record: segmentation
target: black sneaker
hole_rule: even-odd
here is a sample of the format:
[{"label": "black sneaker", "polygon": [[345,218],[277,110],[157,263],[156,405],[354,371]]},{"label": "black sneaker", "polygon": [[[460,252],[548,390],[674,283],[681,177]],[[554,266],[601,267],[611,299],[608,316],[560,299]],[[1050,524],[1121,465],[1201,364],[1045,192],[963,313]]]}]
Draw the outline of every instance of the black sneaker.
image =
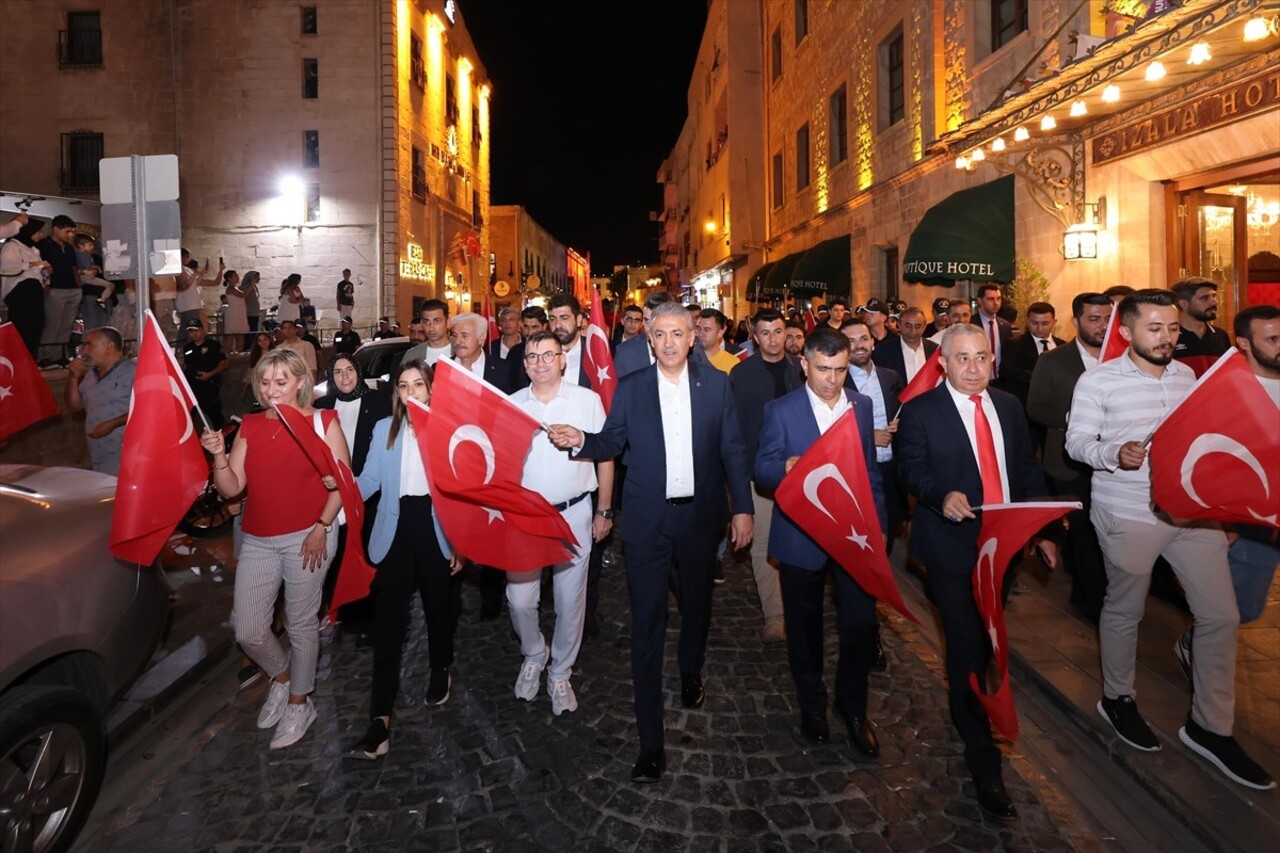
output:
[{"label": "black sneaker", "polygon": [[1183,675],[1189,683],[1193,683],[1192,664],[1192,647],[1194,626],[1189,628],[1179,636],[1173,647],[1173,653],[1181,668]]},{"label": "black sneaker", "polygon": [[451,675],[448,667],[437,669],[432,668],[428,688],[424,698],[427,704],[434,705],[442,705],[447,701],[450,695],[451,681]]},{"label": "black sneaker", "polygon": [[1102,698],[1097,705],[1098,713],[1112,726],[1116,733],[1124,742],[1137,749],[1145,751],[1160,751],[1161,745],[1139,712],[1133,698],[1127,695],[1114,699]]},{"label": "black sneaker", "polygon": [[726,582],[726,578],[724,570],[724,560],[720,559],[715,562],[713,572],[713,580],[715,585],[721,585]]},{"label": "black sneaker", "polygon": [[387,726],[380,718],[376,718],[371,721],[367,731],[361,740],[357,742],[347,754],[349,758],[365,761],[375,761],[388,753],[389,749],[389,731]]},{"label": "black sneaker", "polygon": [[1276,783],[1261,766],[1248,757],[1234,737],[1219,735],[1206,730],[1189,718],[1186,725],[1179,729],[1179,738],[1185,745],[1211,763],[1229,779],[1239,784],[1258,790],[1268,790],[1276,787]]}]

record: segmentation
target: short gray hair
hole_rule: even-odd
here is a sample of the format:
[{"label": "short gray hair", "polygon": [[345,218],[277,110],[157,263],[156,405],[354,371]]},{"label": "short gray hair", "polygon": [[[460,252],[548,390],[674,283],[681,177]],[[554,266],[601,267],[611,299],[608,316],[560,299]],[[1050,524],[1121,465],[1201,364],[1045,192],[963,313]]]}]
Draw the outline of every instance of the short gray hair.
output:
[{"label": "short gray hair", "polygon": [[683,304],[673,301],[659,304],[652,308],[651,320],[655,322],[662,317],[682,317],[688,330],[693,331],[693,319],[688,310]]},{"label": "short gray hair", "polygon": [[960,323],[949,326],[943,331],[941,339],[941,349],[944,356],[950,355],[952,348],[949,344],[955,338],[970,335],[980,337],[985,341],[989,338],[981,326],[968,323]]},{"label": "short gray hair", "polygon": [[450,330],[460,326],[470,325],[475,336],[482,342],[487,341],[488,323],[486,319],[480,315],[474,312],[463,312],[453,317],[449,322],[449,326]]}]

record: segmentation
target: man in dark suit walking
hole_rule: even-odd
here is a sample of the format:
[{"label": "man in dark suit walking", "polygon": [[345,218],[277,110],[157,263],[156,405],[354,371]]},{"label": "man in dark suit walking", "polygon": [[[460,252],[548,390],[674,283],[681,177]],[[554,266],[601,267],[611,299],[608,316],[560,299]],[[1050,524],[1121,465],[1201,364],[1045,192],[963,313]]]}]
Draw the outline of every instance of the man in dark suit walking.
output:
[{"label": "man in dark suit walking", "polygon": [[[676,301],[671,293],[665,290],[657,290],[650,294],[642,307],[642,312],[646,333],[620,342],[614,354],[615,369],[619,378],[652,365],[656,360],[647,331],[652,320],[654,310],[658,305]],[[689,361],[709,365],[706,355],[701,346],[695,346],[689,356]]]},{"label": "man in dark suit walking", "polygon": [[1006,352],[1012,338],[1012,327],[1008,321],[998,315],[1003,304],[1003,294],[998,284],[987,283],[980,286],[977,293],[978,307],[978,315],[973,321],[973,325],[979,326],[987,337],[992,356],[991,365],[991,381],[994,387],[1004,390],[1004,380],[1002,369],[1005,365]]},{"label": "man in dark suit walking", "polygon": [[[872,358],[877,347],[870,329],[860,317],[846,320],[841,331],[850,342],[850,365],[845,385],[868,397],[873,405],[876,465],[882,478],[889,521],[884,529],[889,551],[906,514],[906,502],[897,485],[898,478],[893,446],[900,406],[898,395],[905,385],[900,375],[888,368],[877,366]],[[882,652],[878,651],[877,658],[882,660]],[[890,346],[898,345],[895,340]]]},{"label": "man in dark suit walking", "polygon": [[1072,321],[1077,333],[1075,340],[1038,356],[1030,381],[1026,409],[1029,420],[1044,430],[1042,461],[1052,494],[1081,501],[1083,508],[1067,515],[1067,558],[1065,562],[1072,575],[1071,603],[1079,614],[1095,624],[1099,621],[1107,584],[1107,578],[1097,534],[1089,517],[1092,468],[1070,458],[1065,451],[1067,419],[1076,382],[1088,370],[1097,366],[1106,327],[1112,311],[1112,302],[1105,294],[1088,292],[1077,295],[1072,302]]},{"label": "man in dark suit walking", "polygon": [[[988,635],[974,600],[972,582],[981,523],[973,507],[1048,496],[1044,476],[1034,455],[1023,409],[1014,396],[990,388],[991,355],[988,337],[980,325],[959,324],[945,330],[941,346],[947,381],[903,406],[898,435],[899,466],[908,489],[918,502],[911,529],[911,551],[925,564],[930,595],[940,613],[945,639],[949,698],[952,719],[965,744],[965,762],[976,786],[979,805],[999,819],[1013,819],[1017,814],[1002,781],[1002,756],[992,739],[988,717],[968,684],[971,672],[984,680],[991,654]],[[1057,564],[1057,544],[1047,539],[1040,544],[1051,569]],[[1006,596],[1011,575],[1006,575]]]},{"label": "man in dark suit walking", "polygon": [[892,370],[900,376],[904,383],[909,383],[938,346],[935,342],[927,340],[924,336],[926,327],[923,310],[915,307],[909,307],[901,313],[899,320],[900,333],[897,340],[886,344],[877,345],[872,354],[873,361],[878,365]]},{"label": "man in dark suit walking", "polygon": [[[839,641],[835,686],[835,709],[845,722],[852,745],[863,757],[879,756],[878,738],[867,717],[868,679],[874,660],[875,639],[878,628],[875,599],[865,593],[852,577],[778,507],[774,507],[767,552],[780,562],[779,573],[786,616],[788,656],[800,706],[802,730],[809,740],[824,744],[829,738],[827,719],[827,692],[823,679],[823,612],[828,578],[835,588]],[[807,384],[766,405],[754,475],[761,485],[775,490],[797,460],[852,407],[862,445],[848,450],[863,455],[881,527],[886,525],[886,510],[876,457],[872,400],[847,386],[845,378],[850,368],[848,338],[822,325],[807,338],[802,362]],[[871,334],[864,324],[858,325],[864,334]]]},{"label": "man in dark suit walking", "polygon": [[588,435],[568,425],[552,425],[547,433],[555,445],[591,459],[610,459],[628,449],[631,455],[623,490],[627,519],[620,533],[626,551],[632,621],[631,654],[640,749],[630,777],[636,783],[658,782],[665,768],[662,677],[669,590],[673,573],[681,620],[678,658],[681,675],[683,707],[700,708],[705,697],[701,676],[709,627],[716,547],[727,522],[731,525],[733,548],[745,547],[753,537],[752,500],[741,430],[727,375],[711,367],[689,361],[694,338],[692,320],[683,306],[670,301],[653,308],[648,335],[658,363],[620,379],[603,431]]},{"label": "man in dark suit walking", "polygon": [[[1054,306],[1046,302],[1034,302],[1027,308],[1027,329],[1025,333],[1013,338],[1008,346],[1003,369],[1004,389],[1018,397],[1025,406],[1033,372],[1040,357],[1063,346],[1066,342],[1052,334],[1056,319]],[[1037,438],[1037,449],[1043,445],[1043,433],[1037,434],[1037,429],[1033,426],[1033,438]]]}]

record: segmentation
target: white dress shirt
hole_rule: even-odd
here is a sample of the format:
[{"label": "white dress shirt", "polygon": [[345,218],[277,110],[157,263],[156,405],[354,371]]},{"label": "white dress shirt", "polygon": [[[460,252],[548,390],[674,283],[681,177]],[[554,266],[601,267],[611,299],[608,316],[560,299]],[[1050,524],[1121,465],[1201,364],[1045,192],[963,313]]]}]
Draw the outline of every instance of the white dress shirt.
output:
[{"label": "white dress shirt", "polygon": [[565,368],[564,377],[568,379],[571,383],[577,384],[581,373],[581,366],[583,354],[583,337],[579,335],[572,348],[564,350],[565,360]]},{"label": "white dress shirt", "polygon": [[422,456],[411,424],[407,419],[402,425],[403,436],[400,463],[400,497],[429,495],[429,486],[425,466],[425,461]]},{"label": "white dress shirt", "polygon": [[659,400],[663,431],[666,461],[666,498],[693,497],[695,488],[694,471],[691,400],[687,362],[676,382],[671,381],[659,370],[657,374]]},{"label": "white dress shirt", "polygon": [[820,435],[824,434],[852,405],[842,389],[837,402],[832,406],[820,399],[806,383],[805,388],[812,411],[816,420]]},{"label": "white dress shirt", "polygon": [[1047,338],[1038,338],[1033,335],[1032,337],[1037,354],[1041,354],[1052,350],[1056,348],[1056,343],[1051,336]]},{"label": "white dress shirt", "polygon": [[923,339],[917,348],[913,349],[901,338],[899,342],[902,352],[905,372],[904,381],[909,384],[928,359],[923,344]]},{"label": "white dress shirt", "polygon": [[1086,372],[1098,366],[1099,362],[1097,357],[1091,355],[1081,343],[1078,337],[1074,340]]},{"label": "white dress shirt", "polygon": [[[883,389],[876,373],[874,362],[869,373],[854,365],[850,366],[849,375],[853,380],[858,392],[870,398],[873,405],[873,424],[876,429],[886,429],[888,425],[887,408],[883,393]],[[881,447],[876,445],[876,461],[882,463],[892,460],[892,446]]]},{"label": "white dress shirt", "polygon": [[349,401],[335,400],[335,408],[348,447],[349,455],[354,456],[354,444],[362,402],[362,397]]},{"label": "white dress shirt", "polygon": [[[1001,487],[1005,502],[1010,502],[1009,481],[1002,426],[993,402],[985,389],[981,394],[983,409],[990,427],[1001,479]],[[946,385],[963,423],[976,462],[980,459],[976,430],[976,407],[969,395],[957,390],[948,380]]]},{"label": "white dress shirt", "polygon": [[[482,347],[477,358],[468,369],[474,375],[483,380],[485,376],[486,358],[484,351]],[[462,366],[460,361],[457,363]]]},{"label": "white dress shirt", "polygon": [[[577,457],[554,446],[543,431],[534,437],[523,467],[522,486],[542,494],[552,505],[564,503],[586,492],[595,491],[598,486],[595,463],[591,460]],[[585,433],[598,433],[603,429],[605,414],[600,398],[594,391],[562,378],[555,396],[545,403],[534,396],[532,385],[521,389],[511,396],[511,401],[541,423],[569,424]]]},{"label": "white dress shirt", "polygon": [[1002,344],[998,322],[998,318],[993,316],[989,318],[980,311],[978,315],[981,321],[981,327],[989,342],[994,341],[992,345],[994,349],[992,354],[997,372],[1002,364]]}]

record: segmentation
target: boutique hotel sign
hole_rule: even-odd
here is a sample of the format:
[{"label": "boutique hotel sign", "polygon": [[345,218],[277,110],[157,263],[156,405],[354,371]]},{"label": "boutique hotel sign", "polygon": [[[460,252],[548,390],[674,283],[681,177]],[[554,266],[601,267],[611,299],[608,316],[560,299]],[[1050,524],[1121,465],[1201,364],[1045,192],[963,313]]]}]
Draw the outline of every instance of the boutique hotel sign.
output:
[{"label": "boutique hotel sign", "polygon": [[962,280],[967,279],[990,278],[995,275],[994,265],[990,263],[962,261],[909,261],[903,264],[903,274],[923,278],[944,277]]}]

